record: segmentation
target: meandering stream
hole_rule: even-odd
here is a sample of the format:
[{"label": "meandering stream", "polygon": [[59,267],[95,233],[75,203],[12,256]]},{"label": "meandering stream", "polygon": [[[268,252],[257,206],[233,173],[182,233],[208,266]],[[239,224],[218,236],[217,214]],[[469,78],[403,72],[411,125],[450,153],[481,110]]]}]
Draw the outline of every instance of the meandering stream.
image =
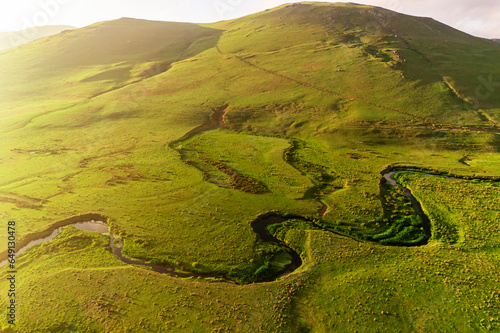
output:
[{"label": "meandering stream", "polygon": [[[74,221],[74,218],[72,222],[59,227],[54,230],[47,236],[38,238],[31,241],[17,251],[16,257],[20,256],[27,250],[35,246],[52,240],[61,230],[65,226],[73,226],[80,230],[96,232],[103,234],[109,234],[110,238],[109,245],[114,255],[124,263],[131,265],[143,266],[156,272],[182,278],[192,277],[199,278],[214,278],[223,281],[231,281],[229,277],[219,274],[204,274],[180,272],[173,267],[167,264],[156,264],[137,259],[128,258],[122,252],[124,243],[122,239],[116,237],[110,232],[107,224],[101,221]],[[292,272],[299,268],[302,264],[302,260],[299,254],[283,242],[269,233],[268,227],[272,225],[279,224],[292,220],[299,220],[305,222],[318,229],[331,232],[338,234],[337,232],[323,227],[308,219],[298,216],[290,216],[286,217],[273,213],[269,213],[258,218],[251,223],[253,230],[263,242],[267,242],[274,243],[288,252],[292,259],[291,263],[287,265],[283,271],[277,272],[272,276],[257,282],[272,281]],[[430,223],[429,219],[424,212],[420,204],[413,196],[409,190],[401,185],[394,179],[395,171],[388,171],[382,175],[391,185],[400,187],[409,199],[423,221],[424,230],[430,235]],[[0,268],[7,263],[7,259],[0,263]]]},{"label": "meandering stream", "polygon": [[[110,231],[107,224],[98,219],[106,220],[106,217],[94,214],[88,214],[67,219],[59,222],[51,229],[32,236],[30,241],[17,250],[16,258],[32,247],[50,241],[66,226],[73,226],[80,230],[96,232],[109,235],[110,239],[109,244],[113,254],[121,261],[126,264],[145,267],[156,272],[182,278],[192,277],[197,278],[212,278],[222,281],[235,281],[228,276],[220,274],[204,274],[189,272],[180,272],[168,264],[155,264],[143,260],[126,257],[122,252],[124,244],[122,239],[115,237]],[[268,213],[257,218],[251,224],[252,229],[259,237],[262,242],[274,243],[290,254],[292,260],[283,270],[272,275],[254,282],[273,281],[298,269],[303,264],[299,253],[271,234],[268,230],[269,226],[293,220],[299,220],[307,223],[317,229],[342,235],[331,229],[322,226],[309,219],[299,216],[283,216],[276,213]],[[420,170],[413,167],[406,167],[399,166],[388,168],[381,173],[382,178],[386,180],[390,185],[399,187],[410,201],[415,210],[421,218],[424,231],[431,238],[431,224],[421,205],[409,190],[398,182],[394,177],[397,172],[406,171],[418,172],[431,176],[436,176],[451,179],[472,179],[465,176],[452,176],[441,174],[430,174],[425,169]],[[499,178],[493,177],[489,179],[481,177],[477,179],[499,182]],[[0,262],[0,268],[6,264],[7,260]],[[326,211],[329,207],[324,205],[322,209]],[[6,257],[5,253],[1,255]]]},{"label": "meandering stream", "polygon": [[[167,264],[160,265],[137,259],[128,258],[122,252],[124,243],[122,239],[116,237],[110,232],[107,224],[101,221],[92,221],[75,222],[55,229],[49,236],[36,239],[31,241],[16,252],[16,259],[34,246],[47,242],[55,238],[64,227],[71,226],[83,231],[97,232],[101,234],[109,234],[110,238],[109,245],[114,255],[124,263],[131,265],[147,267],[153,271],[177,277],[184,278],[192,277],[201,278],[213,278],[224,281],[230,281],[230,279],[220,274],[204,274],[180,272],[175,270],[175,268]],[[301,266],[302,262],[300,255],[285,244],[273,236],[267,231],[267,227],[271,225],[284,222],[291,219],[273,215],[260,218],[253,222],[252,226],[254,230],[264,242],[272,242],[280,246],[285,248],[292,258],[292,263],[286,266],[285,270],[276,274],[275,276],[268,278],[262,281],[271,281],[294,271]],[[9,261],[6,259],[0,263],[1,268]]]},{"label": "meandering stream", "polygon": [[[58,222],[50,229],[31,236],[32,241],[17,244],[22,247],[16,251],[16,257],[20,256],[27,250],[34,246],[51,240],[66,226],[73,226],[80,230],[96,232],[103,234],[109,234],[110,239],[109,244],[113,254],[121,261],[126,264],[147,267],[155,272],[167,274],[177,277],[213,278],[223,281],[230,281],[235,280],[220,274],[205,274],[180,272],[173,267],[167,264],[160,265],[137,259],[133,259],[125,256],[122,251],[124,246],[123,240],[114,236],[110,231],[107,224],[97,219],[107,220],[103,216],[92,214],[77,216]],[[258,235],[262,242],[274,243],[289,253],[292,259],[290,263],[281,272],[277,272],[272,276],[255,282],[273,281],[298,269],[302,264],[300,254],[283,242],[272,235],[268,230],[269,226],[292,220],[301,220],[320,230],[340,234],[333,230],[319,225],[313,221],[299,216],[284,216],[274,213],[269,213],[259,217],[251,223],[254,232]],[[419,172],[434,176],[444,177],[450,179],[471,179],[467,177],[456,176],[452,177],[441,174],[429,174],[423,170],[415,167],[391,166],[381,173],[382,177],[393,186],[397,186],[403,191],[422,220],[422,225],[427,236],[431,237],[431,224],[421,205],[412,194],[410,190],[398,183],[394,176],[399,171],[410,171]],[[206,122],[189,132],[180,139],[170,143],[170,148],[175,149],[175,144],[208,130],[225,126],[225,116],[227,112],[227,105],[214,109],[213,113]],[[322,206],[318,213],[321,216],[325,215],[329,209],[328,205],[318,199]],[[0,263],[0,268],[9,261],[6,259]],[[496,182],[500,181],[500,177],[493,177]],[[7,254],[5,252],[0,255],[6,258]],[[488,179],[488,177],[478,177],[478,179]]]},{"label": "meandering stream", "polygon": [[[16,251],[16,259],[32,247],[49,241],[55,238],[62,229],[63,227],[72,226],[80,230],[85,231],[97,232],[101,234],[109,234],[110,238],[109,245],[114,255],[124,263],[131,265],[134,265],[147,267],[156,272],[183,278],[190,277],[210,277],[223,279],[223,275],[207,274],[199,274],[179,272],[175,270],[175,268],[167,264],[163,265],[154,264],[143,260],[128,258],[122,252],[124,243],[122,239],[116,237],[111,233],[110,233],[108,225],[102,221],[93,221],[84,221],[71,223],[57,228],[48,236],[36,239],[31,241],[26,245]],[[7,259],[0,263],[0,267],[3,267],[8,261]]]}]

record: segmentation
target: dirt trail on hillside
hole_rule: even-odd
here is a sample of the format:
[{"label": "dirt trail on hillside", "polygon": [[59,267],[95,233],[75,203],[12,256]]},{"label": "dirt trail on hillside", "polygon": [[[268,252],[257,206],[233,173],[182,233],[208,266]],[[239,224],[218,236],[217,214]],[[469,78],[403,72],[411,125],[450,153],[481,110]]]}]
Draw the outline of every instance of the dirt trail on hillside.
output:
[{"label": "dirt trail on hillside", "polygon": [[228,111],[228,104],[220,107],[213,109],[213,112],[208,121],[185,134],[183,138],[182,138],[177,141],[182,141],[186,138],[193,135],[198,134],[204,131],[215,128],[220,127],[225,127],[225,116]]}]

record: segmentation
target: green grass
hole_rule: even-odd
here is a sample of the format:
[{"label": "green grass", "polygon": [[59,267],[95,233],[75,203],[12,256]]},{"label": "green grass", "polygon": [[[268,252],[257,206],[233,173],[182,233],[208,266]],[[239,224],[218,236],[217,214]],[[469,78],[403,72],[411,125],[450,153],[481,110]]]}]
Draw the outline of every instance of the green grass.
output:
[{"label": "green grass", "polygon": [[[0,141],[0,220],[16,220],[19,239],[47,229],[56,222],[79,214],[98,213],[109,217],[113,232],[125,239],[125,253],[131,257],[168,262],[183,270],[248,276],[284,265],[289,259],[276,245],[260,243],[250,225],[257,216],[271,212],[289,213],[319,220],[320,200],[330,207],[320,221],[324,226],[359,239],[386,240],[411,234],[417,221],[405,212],[405,198],[386,187],[381,195],[391,195],[392,208],[380,201],[380,173],[390,165],[412,166],[474,178],[500,175],[499,139],[500,101],[497,93],[475,101],[482,77],[498,78],[499,45],[458,32],[437,22],[358,5],[309,3],[292,7],[284,6],[240,19],[204,25],[122,20],[102,23],[43,39],[0,53]],[[498,329],[498,275],[498,183],[448,179],[416,173],[403,173],[400,178],[421,203],[432,223],[430,244],[420,247],[391,247],[344,237],[291,222],[275,230],[277,236],[300,253],[305,265],[289,276],[271,283],[240,285],[178,279],[123,265],[106,249],[107,237],[66,229],[55,240],[35,248],[19,259],[19,331],[131,331],[138,327],[147,332],[169,331],[320,332],[336,330],[355,331],[478,331]],[[214,109],[228,104],[224,129],[214,129],[179,140],[209,119]],[[0,233],[0,248],[6,248],[6,235]],[[0,280],[0,291],[6,288],[6,279]]]}]

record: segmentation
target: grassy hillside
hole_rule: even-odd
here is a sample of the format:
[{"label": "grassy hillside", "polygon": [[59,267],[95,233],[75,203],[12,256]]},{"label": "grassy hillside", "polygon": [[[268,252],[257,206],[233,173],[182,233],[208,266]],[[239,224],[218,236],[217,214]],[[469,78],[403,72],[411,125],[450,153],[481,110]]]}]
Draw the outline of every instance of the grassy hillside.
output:
[{"label": "grassy hillside", "polygon": [[1,53],[0,86],[2,93],[0,104],[2,108],[3,128],[13,129],[25,125],[25,118],[16,118],[19,114],[43,115],[56,110],[66,109],[71,105],[78,105],[104,93],[138,82],[169,70],[172,63],[192,56],[215,45],[220,31],[191,24],[143,21],[123,18],[115,21],[95,24],[86,28],[69,31],[8,50]]},{"label": "grassy hillside", "polygon": [[[93,212],[108,217],[112,232],[125,240],[125,256],[170,264],[182,272],[222,274],[237,283],[175,278],[124,264],[111,254],[105,236],[67,228],[53,240],[28,251],[19,260],[19,298],[24,300],[18,311],[19,331],[60,332],[121,332],[134,331],[219,332],[437,331],[498,329],[498,296],[495,289],[498,262],[499,186],[487,177],[500,176],[500,101],[498,92],[500,45],[464,34],[433,20],[408,16],[374,7],[349,4],[307,3],[283,6],[235,20],[203,25],[123,19],[105,22],[39,40],[0,53],[0,219],[17,221],[18,241],[27,241],[63,219]],[[297,271],[274,282],[248,284],[264,269],[280,267],[289,260],[277,244],[262,242],[252,228],[252,220],[269,212],[296,215],[312,220],[336,234],[304,224],[291,222],[273,229],[276,236],[301,255],[303,264]],[[403,171],[397,176],[414,194],[431,220],[432,234],[427,245],[407,247],[381,245],[413,235],[408,244],[422,233],[417,227],[404,224],[416,215],[403,195],[382,181],[381,172],[391,165],[414,167],[413,172]],[[454,180],[426,174],[432,171],[464,176]],[[7,233],[0,235],[0,249],[7,249]],[[0,288],[8,288],[5,277]]]}]

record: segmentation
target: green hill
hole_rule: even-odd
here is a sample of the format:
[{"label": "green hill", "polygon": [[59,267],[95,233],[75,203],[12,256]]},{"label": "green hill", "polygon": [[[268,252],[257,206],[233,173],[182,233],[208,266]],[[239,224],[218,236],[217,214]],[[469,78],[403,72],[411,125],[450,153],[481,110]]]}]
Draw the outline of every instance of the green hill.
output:
[{"label": "green hill", "polygon": [[95,24],[86,28],[69,31],[6,51],[1,54],[0,84],[3,94],[1,104],[12,101],[15,106],[22,97],[25,106],[27,101],[33,101],[39,110],[40,100],[50,99],[50,103],[57,101],[63,106],[68,104],[90,99],[98,95],[161,73],[169,69],[171,63],[191,56],[208,47],[212,47],[218,31],[190,24],[146,21],[127,19]]},{"label": "green hill", "polygon": [[[67,227],[53,240],[31,249],[18,259],[20,299],[18,325],[21,331],[144,332],[232,331],[255,332],[403,331],[498,330],[498,223],[500,124],[499,66],[500,45],[465,34],[428,18],[414,17],[371,6],[314,2],[282,6],[238,19],[210,24],[173,23],[126,19],[104,22],[44,38],[0,53],[0,215],[3,221],[16,221],[18,243],[25,243],[87,213],[105,216],[113,234],[124,240],[124,256],[170,265],[186,275],[221,276],[233,283],[171,277],[120,262],[109,250],[107,237]],[[275,214],[296,218],[270,229],[278,242],[261,241],[254,230],[256,218]],[[411,191],[431,223],[429,235],[421,218],[401,190],[382,179],[381,172],[392,169],[398,182]],[[293,260],[288,250],[300,254],[301,267],[285,277],[263,284]],[[7,249],[8,233],[0,234],[0,248]],[[4,266],[0,288],[8,289]],[[7,292],[0,299],[7,303]]]}]

